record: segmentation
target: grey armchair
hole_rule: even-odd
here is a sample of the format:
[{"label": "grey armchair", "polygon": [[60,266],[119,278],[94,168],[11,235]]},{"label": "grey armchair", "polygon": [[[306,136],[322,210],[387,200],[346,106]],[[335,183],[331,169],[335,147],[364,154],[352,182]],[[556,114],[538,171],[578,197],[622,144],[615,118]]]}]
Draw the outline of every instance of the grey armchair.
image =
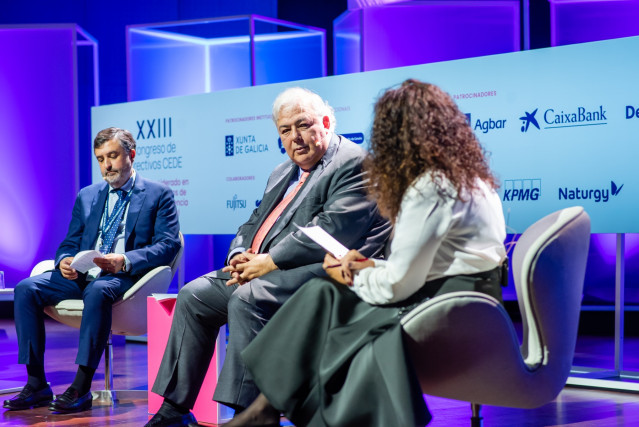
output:
[{"label": "grey armchair", "polygon": [[519,238],[514,251],[512,265],[523,329],[523,342],[521,346],[513,325],[505,309],[492,297],[476,292],[454,292],[428,300],[408,313],[401,321],[407,337],[407,347],[415,366],[423,392],[431,395],[471,402],[473,425],[481,424],[481,404],[521,408],[534,408],[548,403],[557,396],[565,384],[571,368],[575,348],[590,234],[590,219],[582,207],[572,207],[552,213],[533,224]]},{"label": "grey armchair", "polygon": [[[120,298],[113,303],[112,321],[111,332],[108,339],[104,357],[105,363],[105,390],[95,393],[94,399],[116,401],[118,396],[113,388],[113,371],[112,334],[132,336],[142,335],[147,332],[147,318],[146,314],[147,302],[147,296],[156,293],[165,293],[168,289],[180,263],[184,249],[184,239],[180,232],[181,246],[172,263],[168,266],[157,267],[147,273],[138,281]],[[80,328],[84,305],[82,300],[71,299],[62,301],[54,306],[45,307],[44,312],[55,320],[59,322],[75,328]],[[54,260],[45,260],[37,264],[31,272],[32,276],[54,268]],[[140,391],[140,397],[146,397],[147,391]],[[125,394],[136,396],[133,391],[127,390]]]}]

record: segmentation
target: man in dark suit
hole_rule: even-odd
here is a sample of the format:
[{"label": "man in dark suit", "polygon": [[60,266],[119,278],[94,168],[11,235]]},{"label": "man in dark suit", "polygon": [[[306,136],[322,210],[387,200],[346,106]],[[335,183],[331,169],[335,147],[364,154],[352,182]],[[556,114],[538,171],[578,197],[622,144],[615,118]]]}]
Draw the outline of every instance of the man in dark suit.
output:
[{"label": "man in dark suit", "polygon": [[216,388],[214,399],[238,411],[248,406],[259,393],[243,363],[240,354],[278,309],[300,286],[313,277],[325,276],[322,266],[325,251],[301,232],[297,226],[319,225],[347,247],[358,248],[367,256],[379,255],[390,233],[390,224],[378,215],[376,204],[366,198],[362,167],[365,151],[354,143],[334,133],[335,120],[332,108],[315,93],[299,88],[291,88],[279,95],[273,106],[273,118],[289,159],[275,168],[268,181],[262,201],[246,223],[241,226],[231,244],[225,269],[206,274],[188,284],[179,292],[168,344],[152,391],[165,397],[163,405],[146,426],[188,425],[196,422],[189,410],[193,407],[214,351],[218,329],[228,322],[229,338],[225,360]]},{"label": "man in dark suit", "polygon": [[[162,184],[147,180],[136,174],[132,166],[135,156],[136,143],[129,131],[116,128],[110,128],[100,131],[94,141],[94,152],[105,182],[94,184],[81,190],[76,199],[67,235],[56,253],[54,270],[23,280],[16,286],[14,299],[16,328],[19,348],[19,363],[26,364],[28,381],[20,394],[4,402],[4,407],[13,410],[49,405],[50,410],[58,412],[73,412],[88,409],[92,405],[90,385],[106,344],[111,326],[112,303],[123,294],[144,274],[155,267],[169,264],[175,257],[180,247],[177,211],[171,190]],[[78,370],[72,385],[54,400],[44,372],[45,333],[43,308],[57,303],[65,299],[82,299],[84,304],[77,358]],[[97,266],[83,275],[76,271],[72,262],[79,251],[97,249],[104,255],[93,260]]]}]

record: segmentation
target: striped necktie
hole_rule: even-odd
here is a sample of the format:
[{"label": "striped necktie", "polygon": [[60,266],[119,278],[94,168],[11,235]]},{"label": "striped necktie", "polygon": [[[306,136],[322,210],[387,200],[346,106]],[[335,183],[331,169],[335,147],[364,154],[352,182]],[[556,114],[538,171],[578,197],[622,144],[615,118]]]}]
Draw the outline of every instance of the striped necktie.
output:
[{"label": "striped necktie", "polygon": [[118,199],[111,212],[106,219],[106,224],[111,226],[107,230],[103,230],[102,243],[99,251],[103,254],[110,253],[125,210],[123,206],[125,202],[126,192],[120,189],[115,189],[110,192],[116,192],[118,196]]}]

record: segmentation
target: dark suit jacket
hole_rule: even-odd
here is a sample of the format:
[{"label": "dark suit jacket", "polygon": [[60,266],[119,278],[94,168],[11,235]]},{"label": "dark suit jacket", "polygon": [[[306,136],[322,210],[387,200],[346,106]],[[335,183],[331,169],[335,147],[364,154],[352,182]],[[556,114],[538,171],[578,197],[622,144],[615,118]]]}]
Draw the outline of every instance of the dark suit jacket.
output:
[{"label": "dark suit jacket", "polygon": [[[167,186],[153,181],[146,180],[136,173],[136,179],[129,205],[125,229],[125,253],[131,264],[130,275],[139,277],[154,267],[171,264],[180,247],[178,215],[172,192]],[[55,261],[56,267],[63,258],[75,256],[78,252],[94,248],[98,235],[101,219],[109,190],[109,186],[105,181],[84,188],[78,193],[72,213],[72,217],[67,234],[56,253]]]},{"label": "dark suit jacket", "polygon": [[[366,197],[364,175],[362,171],[362,163],[366,153],[363,149],[344,137],[333,135],[329,148],[293,200],[267,235],[260,249],[260,253],[269,253],[279,269],[260,278],[277,286],[268,286],[270,292],[280,303],[312,276],[324,275],[321,266],[326,251],[297,229],[296,225],[305,226],[318,225],[347,247],[357,249],[364,255],[370,257],[380,257],[391,230],[390,224],[378,214],[376,203]],[[269,178],[261,204],[253,212],[249,220],[241,226],[230,246],[229,255],[237,248],[249,248],[261,224],[282,198],[291,180],[298,172],[298,167],[289,159],[275,168]],[[274,288],[289,288],[280,294]]]}]

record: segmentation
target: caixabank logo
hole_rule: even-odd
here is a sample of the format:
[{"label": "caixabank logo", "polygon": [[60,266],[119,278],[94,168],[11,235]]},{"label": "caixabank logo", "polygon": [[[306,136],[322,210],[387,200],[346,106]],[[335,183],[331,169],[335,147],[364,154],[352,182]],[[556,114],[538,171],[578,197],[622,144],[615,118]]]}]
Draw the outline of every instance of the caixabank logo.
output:
[{"label": "caixabank logo", "polygon": [[608,187],[595,188],[573,187],[560,187],[558,190],[558,196],[559,200],[591,200],[597,203],[607,203],[611,198],[619,195],[624,185],[625,184],[617,185],[614,181],[610,181],[610,186]]},{"label": "caixabank logo", "polygon": [[257,154],[267,152],[269,151],[267,144],[259,143],[254,135],[225,135],[225,156],[232,156],[250,154]]},{"label": "caixabank logo", "polygon": [[543,129],[554,129],[578,127],[607,125],[607,113],[602,104],[597,107],[591,108],[580,106],[568,109],[560,109],[552,107],[544,110],[543,114],[539,112],[539,108],[532,109],[524,112],[524,115],[519,118],[522,121],[521,132],[525,133],[532,129],[541,130],[543,125]]},{"label": "caixabank logo", "polygon": [[534,179],[516,179],[504,180],[503,185],[503,192],[502,201],[507,202],[538,201],[541,195],[541,179],[536,178]]},{"label": "caixabank logo", "polygon": [[491,117],[485,118],[485,117],[473,119],[472,114],[470,113],[465,113],[466,119],[468,124],[473,128],[474,132],[480,132],[485,134],[491,131],[504,129],[506,126],[506,119],[499,119]]}]

